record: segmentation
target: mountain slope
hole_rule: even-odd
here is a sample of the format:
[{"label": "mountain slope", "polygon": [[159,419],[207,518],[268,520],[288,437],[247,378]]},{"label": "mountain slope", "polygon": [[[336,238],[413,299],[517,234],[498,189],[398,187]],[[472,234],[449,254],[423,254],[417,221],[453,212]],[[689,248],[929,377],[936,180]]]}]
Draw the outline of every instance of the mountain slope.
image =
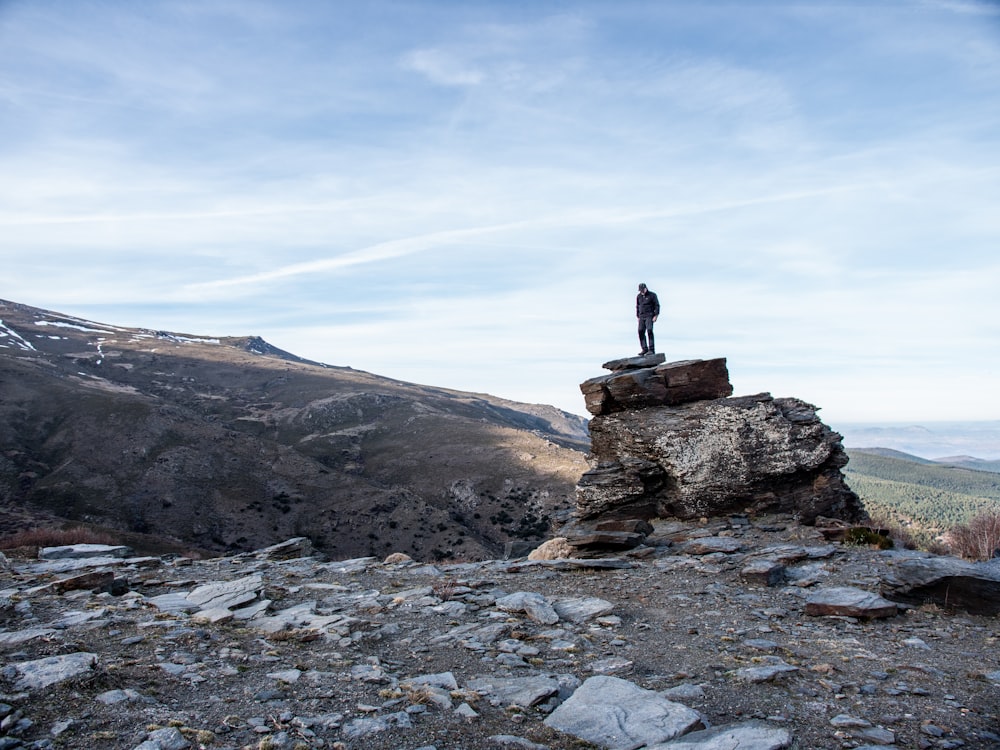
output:
[{"label": "mountain slope", "polygon": [[925,465],[934,463],[934,461],[927,459],[901,451],[889,448],[873,447],[866,447],[862,448],[850,449],[850,454],[862,454],[902,460]]},{"label": "mountain slope", "polygon": [[251,549],[296,535],[309,536],[318,547],[337,558],[402,550],[421,559],[496,557],[508,541],[540,539],[552,517],[572,507],[574,484],[584,470],[587,435],[584,419],[544,406],[518,404],[497,398],[399,382],[356,370],[310,362],[270,346],[258,337],[218,338],[110,326],[0,300],[0,535],[30,524],[68,519],[173,539],[213,551]]},{"label": "mountain slope", "polygon": [[848,449],[850,460],[844,471],[848,483],[861,498],[869,512],[881,511],[897,521],[934,534],[956,525],[965,523],[982,511],[1000,508],[1000,474],[945,465],[886,449]]},{"label": "mountain slope", "polygon": [[1000,473],[1000,460],[987,460],[965,455],[961,456],[956,456],[937,458],[933,459],[934,463],[952,467],[962,468],[977,471],[996,473]]}]

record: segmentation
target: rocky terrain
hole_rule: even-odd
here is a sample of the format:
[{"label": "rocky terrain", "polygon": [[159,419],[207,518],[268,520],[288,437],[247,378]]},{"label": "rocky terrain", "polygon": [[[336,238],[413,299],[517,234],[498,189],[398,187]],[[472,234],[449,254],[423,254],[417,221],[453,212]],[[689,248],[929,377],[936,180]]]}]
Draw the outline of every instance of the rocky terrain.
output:
[{"label": "rocky terrain", "polygon": [[406,552],[419,559],[487,559],[502,556],[508,542],[533,547],[574,504],[574,485],[583,470],[588,438],[584,419],[549,407],[514,403],[498,398],[400,382],[356,370],[306,361],[273,347],[257,337],[223,338],[119,327],[0,300],[0,537],[28,528],[83,523],[109,530],[139,550],[215,554],[256,549],[295,536],[307,536],[322,551],[339,558]]},{"label": "rocky terrain", "polygon": [[309,748],[441,750],[627,748],[1000,748],[1000,632],[996,617],[947,609],[937,604],[897,605],[878,594],[917,554],[847,546],[785,516],[733,516],[702,522],[657,522],[646,544],[622,556],[595,559],[519,560],[427,564],[399,555],[328,562],[314,556],[303,538],[252,554],[203,560],[132,556],[124,549],[83,546],[12,555],[0,587],[0,748],[230,749]]},{"label": "rocky terrain", "polygon": [[[865,509],[844,482],[842,442],[804,401],[761,394],[733,398],[724,359],[667,363],[653,356],[606,363],[612,372],[581,385],[591,420],[592,451],[584,463],[579,425],[552,410],[406,384],[299,360],[255,339],[222,341],[109,327],[0,302],[3,524],[80,519],[135,535],[145,547],[90,545],[15,549],[0,558],[0,748],[454,750],[518,749],[776,750],[780,748],[1000,748],[1000,562],[978,564],[892,548],[883,530],[865,527]],[[147,554],[163,538],[203,547],[199,555]]]}]

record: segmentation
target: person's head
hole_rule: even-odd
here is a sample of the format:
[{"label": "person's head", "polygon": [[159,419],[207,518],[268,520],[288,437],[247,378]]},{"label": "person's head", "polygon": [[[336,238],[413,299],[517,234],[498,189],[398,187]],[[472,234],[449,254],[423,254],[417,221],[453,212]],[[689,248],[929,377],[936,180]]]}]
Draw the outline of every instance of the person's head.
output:
[{"label": "person's head", "polygon": [[641,293],[645,293],[647,291],[647,287],[645,283],[639,283],[638,287],[638,291]]}]

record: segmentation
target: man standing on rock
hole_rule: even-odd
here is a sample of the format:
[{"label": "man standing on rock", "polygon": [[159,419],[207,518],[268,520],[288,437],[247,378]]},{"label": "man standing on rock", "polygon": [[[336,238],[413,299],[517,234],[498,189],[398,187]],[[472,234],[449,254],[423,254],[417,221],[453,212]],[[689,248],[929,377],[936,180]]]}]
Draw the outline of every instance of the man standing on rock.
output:
[{"label": "man standing on rock", "polygon": [[636,301],[636,314],[638,322],[638,335],[642,351],[639,356],[651,355],[655,353],[653,329],[653,324],[657,319],[660,312],[660,307],[657,295],[648,289],[645,283],[639,283]]}]

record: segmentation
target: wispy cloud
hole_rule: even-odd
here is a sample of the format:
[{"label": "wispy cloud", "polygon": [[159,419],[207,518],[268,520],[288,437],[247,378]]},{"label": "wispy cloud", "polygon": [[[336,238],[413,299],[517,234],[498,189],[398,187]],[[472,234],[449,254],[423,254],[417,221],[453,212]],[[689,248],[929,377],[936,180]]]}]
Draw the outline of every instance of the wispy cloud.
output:
[{"label": "wispy cloud", "polygon": [[484,79],[483,71],[469,66],[459,59],[442,50],[430,49],[413,50],[406,55],[403,61],[405,67],[425,75],[431,82],[447,86],[472,86],[482,83]]},{"label": "wispy cloud", "polygon": [[[761,6],[592,2],[556,13],[547,5],[405,3],[151,2],[136,5],[7,4],[0,13],[0,258],[5,272],[0,296],[107,320],[209,334],[259,333],[304,356],[411,379],[582,409],[575,386],[602,361],[634,349],[630,298],[640,278],[663,295],[668,313],[660,324],[670,357],[729,355],[735,383],[809,397],[846,413],[852,392],[873,408],[905,406],[870,363],[912,384],[996,372],[997,279],[1000,45],[991,5],[974,1],[875,5],[865,10],[828,3],[779,2]],[[986,408],[970,394],[954,411]]]}]

